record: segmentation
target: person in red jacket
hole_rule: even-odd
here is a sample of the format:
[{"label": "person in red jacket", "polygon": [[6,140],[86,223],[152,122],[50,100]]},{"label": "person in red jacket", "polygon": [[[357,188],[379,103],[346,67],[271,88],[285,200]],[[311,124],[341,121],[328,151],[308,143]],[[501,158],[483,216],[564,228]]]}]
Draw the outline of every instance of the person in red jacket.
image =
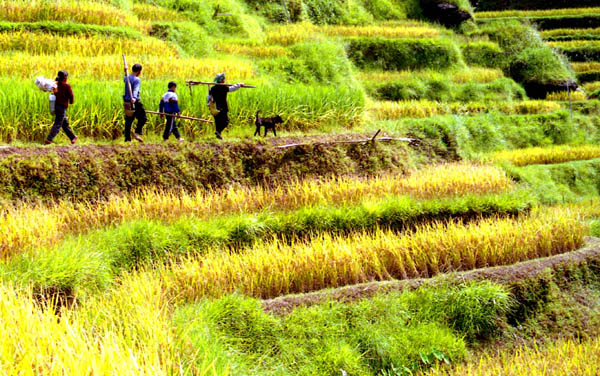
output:
[{"label": "person in red jacket", "polygon": [[54,91],[56,97],[55,112],[55,121],[45,142],[45,144],[52,144],[53,140],[62,128],[65,133],[69,138],[72,144],[75,144],[77,138],[70,127],[68,119],[66,115],[67,108],[74,102],[74,98],[71,86],[67,83],[68,73],[64,71],[59,71],[56,79],[57,83],[57,87]]}]

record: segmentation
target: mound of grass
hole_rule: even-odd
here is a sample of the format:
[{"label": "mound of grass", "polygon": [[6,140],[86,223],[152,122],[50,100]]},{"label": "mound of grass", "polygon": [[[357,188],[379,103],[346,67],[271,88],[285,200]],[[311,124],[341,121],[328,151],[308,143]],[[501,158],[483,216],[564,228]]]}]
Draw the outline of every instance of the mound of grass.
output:
[{"label": "mound of grass", "polygon": [[505,68],[506,64],[506,58],[503,49],[496,43],[488,41],[477,41],[475,42],[471,42],[461,45],[462,54],[463,54],[465,62],[470,66],[475,66],[493,68]]},{"label": "mound of grass", "polygon": [[[221,345],[233,353],[232,366],[245,373],[268,374],[276,370],[285,374],[301,374],[330,375],[339,373],[340,369],[353,375],[372,375],[384,372],[415,372],[426,369],[438,362],[459,361],[466,354],[465,342],[460,336],[475,334],[482,337],[490,336],[483,328],[494,326],[510,306],[509,295],[502,287],[486,283],[479,283],[453,287],[423,288],[411,293],[380,295],[368,300],[346,304],[337,302],[296,309],[288,315],[280,317],[271,316],[263,312],[258,301],[234,295],[211,302],[181,307],[174,315],[174,321],[188,343],[193,343],[196,350],[205,347],[207,332],[211,338],[218,338]],[[462,308],[469,308],[468,313],[474,320],[467,318]],[[470,323],[463,327],[463,318]]]},{"label": "mound of grass", "polygon": [[150,31],[150,35],[172,43],[178,46],[181,51],[190,56],[204,56],[211,51],[211,42],[203,28],[192,22],[172,22],[170,23],[153,23]]},{"label": "mound of grass", "polygon": [[364,68],[391,70],[423,69],[425,68],[443,70],[460,67],[464,64],[460,51],[455,43],[448,39],[401,39],[365,38],[350,38],[347,47],[349,57],[358,67]]}]

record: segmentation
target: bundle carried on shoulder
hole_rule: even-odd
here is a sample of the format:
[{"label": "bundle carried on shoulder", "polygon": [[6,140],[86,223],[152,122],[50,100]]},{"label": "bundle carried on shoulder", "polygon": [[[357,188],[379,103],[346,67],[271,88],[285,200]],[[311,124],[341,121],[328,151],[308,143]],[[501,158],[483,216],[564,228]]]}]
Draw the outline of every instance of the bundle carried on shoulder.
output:
[{"label": "bundle carried on shoulder", "polygon": [[57,88],[57,84],[56,81],[41,76],[37,78],[35,82],[36,86],[41,90],[45,92],[52,92]]}]

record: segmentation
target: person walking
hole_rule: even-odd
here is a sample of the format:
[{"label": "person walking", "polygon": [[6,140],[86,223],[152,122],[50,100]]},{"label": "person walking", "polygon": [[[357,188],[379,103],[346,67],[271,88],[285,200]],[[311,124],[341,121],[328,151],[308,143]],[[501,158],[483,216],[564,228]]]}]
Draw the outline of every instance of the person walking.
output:
[{"label": "person walking", "polygon": [[167,142],[169,137],[172,133],[177,138],[179,142],[183,142],[184,140],[181,136],[177,127],[175,116],[180,114],[180,110],[178,102],[178,97],[176,93],[177,85],[175,82],[169,82],[168,87],[168,91],[162,96],[159,107],[159,112],[167,114],[165,128],[163,135],[163,141]]},{"label": "person walking", "polygon": [[218,111],[216,115],[213,113],[216,129],[215,134],[218,139],[222,139],[221,133],[229,125],[229,119],[228,115],[229,109],[227,101],[227,94],[235,91],[244,86],[244,83],[240,83],[232,85],[225,85],[225,73],[218,73],[213,81],[217,84],[210,89],[207,103],[210,107],[210,101],[214,102]]},{"label": "person walking", "polygon": [[[146,113],[143,105],[140,99],[141,80],[140,77],[142,71],[142,67],[139,63],[132,66],[132,73],[124,79],[125,85],[125,91],[124,100],[126,104],[126,108],[130,104],[133,108],[134,112],[132,116],[125,115],[125,142],[131,142],[131,128],[133,123],[137,118],[137,125],[133,136],[138,142],[143,142],[142,135],[143,127],[147,121]],[[127,80],[131,87],[131,93],[129,86]]]},{"label": "person walking", "polygon": [[54,92],[56,98],[55,107],[55,121],[45,141],[45,144],[52,144],[54,139],[58,134],[61,128],[69,138],[72,145],[76,143],[77,138],[70,127],[66,112],[70,104],[74,104],[74,98],[71,86],[67,83],[68,77],[68,72],[60,70],[56,76],[57,86]]}]

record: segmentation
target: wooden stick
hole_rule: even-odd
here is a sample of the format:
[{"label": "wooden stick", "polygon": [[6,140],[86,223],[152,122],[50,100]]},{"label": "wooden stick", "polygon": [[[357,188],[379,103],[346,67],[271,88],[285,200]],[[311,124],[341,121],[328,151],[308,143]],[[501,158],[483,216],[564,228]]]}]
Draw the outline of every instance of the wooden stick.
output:
[{"label": "wooden stick", "polygon": [[190,120],[204,122],[208,123],[212,123],[214,121],[210,120],[197,118],[193,117],[178,115],[174,115],[166,113],[156,112],[158,111],[152,111],[146,110],[145,112],[147,113],[161,115],[173,117],[177,118]]},{"label": "wooden stick", "polygon": [[[124,52],[122,55],[124,64],[125,78],[125,79],[129,93],[131,99],[133,99],[133,96],[131,84],[128,78],[129,74],[128,71],[128,67],[126,59]],[[132,109],[135,109],[135,105],[136,104],[132,103]]]},{"label": "wooden stick", "polygon": [[376,139],[357,140],[345,141],[335,141],[315,143],[304,143],[290,144],[278,146],[276,147],[280,149],[284,149],[301,146],[310,146],[323,145],[344,144],[359,144],[361,143],[366,144],[374,141],[385,142],[396,141],[409,142],[411,143],[417,141],[416,139],[406,138],[401,138],[383,137]]},{"label": "wooden stick", "polygon": [[[187,80],[189,81],[185,81],[188,86],[201,85],[205,85],[226,86],[231,87],[229,86],[233,86],[236,84],[219,83],[209,82],[195,81]],[[245,88],[256,88],[256,86],[247,85],[243,85],[240,87]]]},{"label": "wooden stick", "polygon": [[381,131],[381,129],[377,130],[377,131],[371,140],[372,143],[374,143],[376,138],[379,134]]}]

